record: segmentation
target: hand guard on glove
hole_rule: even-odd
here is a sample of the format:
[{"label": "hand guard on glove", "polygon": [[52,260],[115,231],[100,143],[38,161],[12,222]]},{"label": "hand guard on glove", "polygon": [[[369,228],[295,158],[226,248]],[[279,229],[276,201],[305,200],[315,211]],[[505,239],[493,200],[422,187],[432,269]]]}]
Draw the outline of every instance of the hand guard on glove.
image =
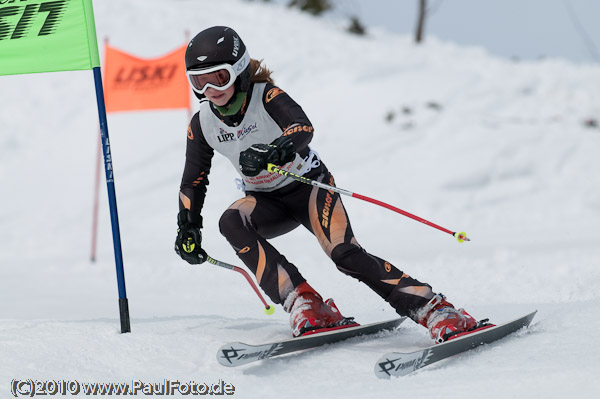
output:
[{"label": "hand guard on glove", "polygon": [[267,168],[268,163],[272,163],[278,166],[281,166],[295,159],[296,152],[292,140],[286,136],[281,136],[275,140],[270,144],[255,144],[240,153],[239,163],[241,171],[245,176],[252,177],[256,176],[263,170]]},{"label": "hand guard on glove", "polygon": [[201,232],[202,222],[202,216],[186,209],[182,209],[178,215],[178,233],[175,242],[175,252],[184,260],[191,264],[202,264],[207,258],[207,254],[201,247],[202,236]]}]

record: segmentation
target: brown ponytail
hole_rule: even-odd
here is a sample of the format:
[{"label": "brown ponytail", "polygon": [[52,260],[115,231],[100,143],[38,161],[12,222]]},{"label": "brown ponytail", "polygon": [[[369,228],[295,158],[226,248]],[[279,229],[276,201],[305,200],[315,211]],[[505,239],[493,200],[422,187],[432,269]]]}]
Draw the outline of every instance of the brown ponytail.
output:
[{"label": "brown ponytail", "polygon": [[271,77],[272,71],[268,69],[262,64],[262,60],[250,59],[250,78],[251,82],[256,83],[269,83],[274,84],[273,78]]}]

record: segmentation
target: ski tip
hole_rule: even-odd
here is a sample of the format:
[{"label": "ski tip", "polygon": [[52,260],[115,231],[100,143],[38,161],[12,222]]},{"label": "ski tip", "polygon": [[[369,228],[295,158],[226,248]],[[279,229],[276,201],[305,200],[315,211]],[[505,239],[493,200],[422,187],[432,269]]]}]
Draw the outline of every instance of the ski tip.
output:
[{"label": "ski tip", "polygon": [[[248,355],[249,352],[253,352],[254,347],[240,342],[233,342],[222,346],[218,351],[216,357],[219,364],[226,367],[236,367],[256,360],[253,357]],[[259,351],[256,353],[251,353],[251,355],[258,355]]]},{"label": "ski tip", "polygon": [[441,343],[437,343],[425,348],[410,353],[394,352],[389,352],[380,357],[375,363],[374,370],[376,377],[383,379],[388,379],[392,377],[403,376],[429,365],[452,356],[472,349],[480,345],[492,343],[509,335],[517,331],[528,327],[538,310],[535,310],[511,321],[495,325],[483,325],[478,329],[472,330],[461,335],[457,334],[450,339]]},{"label": "ski tip", "polygon": [[424,361],[426,361],[429,354],[429,349],[424,350],[411,353],[405,353],[391,352],[379,358],[374,367],[374,372],[377,378],[384,379],[389,379],[393,376],[394,377],[404,376],[422,367]]},{"label": "ski tip", "polygon": [[537,314],[538,310],[534,310],[534,311],[530,313],[527,317],[527,319],[526,326],[528,327],[535,316]]}]

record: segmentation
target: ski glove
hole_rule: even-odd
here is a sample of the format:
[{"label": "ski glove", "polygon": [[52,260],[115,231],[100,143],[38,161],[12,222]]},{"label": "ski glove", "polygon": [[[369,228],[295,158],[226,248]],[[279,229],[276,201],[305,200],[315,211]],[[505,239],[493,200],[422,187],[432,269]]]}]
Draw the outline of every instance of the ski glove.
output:
[{"label": "ski glove", "polygon": [[296,152],[292,140],[286,136],[281,136],[275,140],[270,144],[255,144],[240,153],[239,163],[241,171],[245,176],[252,177],[257,176],[261,171],[266,169],[268,163],[272,163],[278,166],[281,166],[295,159]]},{"label": "ski glove", "polygon": [[177,237],[175,241],[175,252],[184,260],[191,264],[202,264],[207,258],[207,254],[201,247],[202,236],[201,232],[202,222],[202,216],[183,208],[179,213],[177,218],[179,227]]}]

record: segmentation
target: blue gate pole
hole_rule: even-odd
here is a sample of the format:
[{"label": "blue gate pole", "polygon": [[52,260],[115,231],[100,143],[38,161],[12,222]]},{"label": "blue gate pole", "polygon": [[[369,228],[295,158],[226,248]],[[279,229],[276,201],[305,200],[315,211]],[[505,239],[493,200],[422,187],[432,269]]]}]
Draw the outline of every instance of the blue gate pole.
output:
[{"label": "blue gate pole", "polygon": [[118,286],[121,333],[126,333],[131,332],[128,303],[126,293],[124,273],[122,252],[118,218],[115,189],[112,160],[108,131],[107,120],[102,81],[100,67],[94,67],[93,69],[99,118],[105,169],[111,221],[116,268]]}]

